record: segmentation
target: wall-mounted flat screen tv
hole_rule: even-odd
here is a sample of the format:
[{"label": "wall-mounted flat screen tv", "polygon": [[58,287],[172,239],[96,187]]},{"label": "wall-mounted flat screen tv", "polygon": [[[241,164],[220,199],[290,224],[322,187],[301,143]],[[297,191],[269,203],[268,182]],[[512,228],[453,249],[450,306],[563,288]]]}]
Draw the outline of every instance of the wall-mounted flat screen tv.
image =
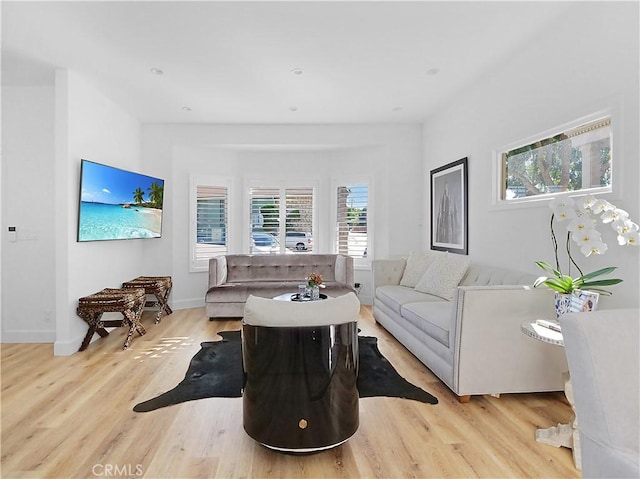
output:
[{"label": "wall-mounted flat screen tv", "polygon": [[161,237],[162,229],[164,180],[82,159],[80,181],[80,199],[78,229],[78,242],[109,240],[153,238]]}]

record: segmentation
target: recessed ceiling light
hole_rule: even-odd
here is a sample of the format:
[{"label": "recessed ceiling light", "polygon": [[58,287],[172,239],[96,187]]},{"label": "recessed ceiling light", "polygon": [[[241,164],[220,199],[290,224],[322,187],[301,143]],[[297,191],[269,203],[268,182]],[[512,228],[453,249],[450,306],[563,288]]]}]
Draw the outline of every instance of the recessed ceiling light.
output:
[{"label": "recessed ceiling light", "polygon": [[426,72],[427,75],[431,75],[432,76],[438,74],[440,70],[437,68],[429,68]]},{"label": "recessed ceiling light", "polygon": [[151,72],[156,75],[162,75],[165,73],[160,69],[155,67],[150,69]]},{"label": "recessed ceiling light", "polygon": [[301,75],[303,74],[303,70],[300,68],[296,68],[291,71],[291,73],[295,75]]},{"label": "recessed ceiling light", "polygon": [[289,107],[289,109],[291,112],[295,112],[298,111],[298,107],[294,106],[290,106],[292,107]]},{"label": "recessed ceiling light", "polygon": [[191,108],[187,106],[183,106],[181,109],[184,111],[189,112],[193,110]]}]

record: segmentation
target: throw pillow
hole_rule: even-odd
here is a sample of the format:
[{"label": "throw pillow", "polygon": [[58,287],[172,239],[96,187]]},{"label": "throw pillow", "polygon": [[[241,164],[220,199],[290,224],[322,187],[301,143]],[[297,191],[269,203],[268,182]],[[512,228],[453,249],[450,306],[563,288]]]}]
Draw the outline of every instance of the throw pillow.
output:
[{"label": "throw pillow", "polygon": [[404,272],[399,285],[414,288],[422,277],[429,266],[435,258],[435,255],[430,251],[425,251],[423,252],[411,252],[407,260]]},{"label": "throw pillow", "polygon": [[447,300],[452,300],[457,286],[464,276],[470,264],[470,257],[448,253],[439,257],[433,261],[415,287],[415,290],[440,297]]}]

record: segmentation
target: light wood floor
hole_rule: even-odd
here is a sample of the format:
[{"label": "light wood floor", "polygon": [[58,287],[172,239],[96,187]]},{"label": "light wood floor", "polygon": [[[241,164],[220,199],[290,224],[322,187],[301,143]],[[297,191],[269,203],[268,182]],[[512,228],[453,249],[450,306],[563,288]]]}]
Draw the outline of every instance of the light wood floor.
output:
[{"label": "light wood floor", "polygon": [[436,377],[373,321],[369,307],[362,310],[361,334],[378,336],[380,349],[405,378],[438,397],[438,406],[394,398],[365,398],[360,401],[360,429],[348,442],[332,450],[307,456],[278,454],[256,444],[242,429],[242,400],[213,398],[194,401],[145,413],[132,412],[133,405],[169,390],[182,380],[192,356],[198,351],[200,342],[219,339],[217,331],[240,329],[240,321],[208,321],[202,308],[177,311],[154,326],[152,312],[146,312],[143,321],[148,333],[144,337],[135,336],[129,351],[121,351],[125,329],[120,328],[91,344],[87,350],[69,357],[53,357],[52,345],[8,344],[1,345],[1,478],[74,478],[78,477],[209,478],[388,478],[449,477],[517,478],[522,477],[577,478],[581,475],[574,467],[570,450],[536,443],[534,429],[570,421],[571,411],[562,393],[473,397],[469,404],[462,404]]}]

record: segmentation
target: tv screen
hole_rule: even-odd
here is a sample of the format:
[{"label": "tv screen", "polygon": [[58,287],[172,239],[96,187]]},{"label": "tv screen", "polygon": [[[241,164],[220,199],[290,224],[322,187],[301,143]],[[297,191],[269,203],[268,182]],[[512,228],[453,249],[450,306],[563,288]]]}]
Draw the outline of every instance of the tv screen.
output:
[{"label": "tv screen", "polygon": [[159,238],[162,232],[163,200],[164,180],[85,160],[81,160],[80,199],[78,230],[78,242],[91,241],[150,238]]}]

